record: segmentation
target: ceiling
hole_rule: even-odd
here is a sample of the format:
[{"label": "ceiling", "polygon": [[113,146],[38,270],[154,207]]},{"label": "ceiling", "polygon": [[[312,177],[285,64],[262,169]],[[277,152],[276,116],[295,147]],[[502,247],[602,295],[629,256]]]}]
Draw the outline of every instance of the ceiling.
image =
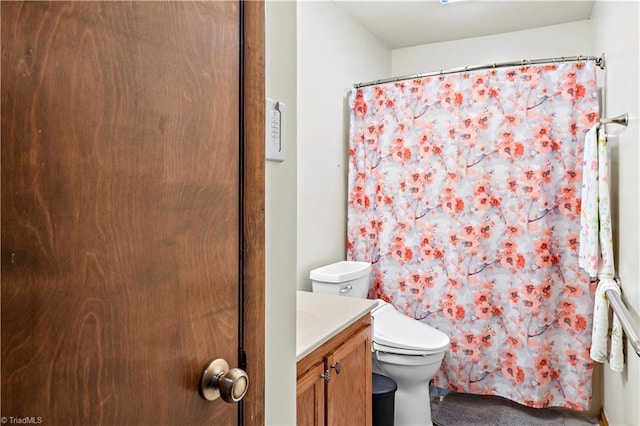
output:
[{"label": "ceiling", "polygon": [[358,0],[333,0],[337,5],[392,49],[515,31],[581,20],[589,19],[594,1],[568,0],[543,1],[531,0],[527,1],[519,0],[464,0],[443,5],[437,0],[392,1]]}]

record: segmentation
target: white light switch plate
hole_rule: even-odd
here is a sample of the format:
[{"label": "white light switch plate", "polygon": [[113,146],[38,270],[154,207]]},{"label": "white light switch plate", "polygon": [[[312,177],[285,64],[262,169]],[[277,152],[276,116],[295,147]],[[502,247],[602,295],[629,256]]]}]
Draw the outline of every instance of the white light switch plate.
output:
[{"label": "white light switch plate", "polygon": [[266,119],[266,129],[265,133],[266,143],[266,159],[274,161],[284,161],[285,157],[283,136],[282,131],[282,121],[284,113],[284,104],[280,102],[269,99],[267,99],[265,115]]}]

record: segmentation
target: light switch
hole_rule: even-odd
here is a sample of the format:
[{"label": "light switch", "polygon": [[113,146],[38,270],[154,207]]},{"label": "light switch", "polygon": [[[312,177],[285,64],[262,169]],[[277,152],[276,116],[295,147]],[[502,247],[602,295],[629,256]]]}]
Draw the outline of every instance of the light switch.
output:
[{"label": "light switch", "polygon": [[282,123],[284,104],[280,102],[268,99],[266,101],[266,129],[265,133],[266,145],[266,159],[274,161],[284,161],[284,144],[282,132]]}]

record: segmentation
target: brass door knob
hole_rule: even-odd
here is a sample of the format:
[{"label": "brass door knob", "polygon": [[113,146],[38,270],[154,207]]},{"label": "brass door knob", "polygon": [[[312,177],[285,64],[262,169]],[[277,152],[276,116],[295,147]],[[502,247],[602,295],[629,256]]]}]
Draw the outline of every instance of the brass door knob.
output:
[{"label": "brass door knob", "polygon": [[228,363],[222,359],[215,359],[208,364],[204,369],[199,384],[199,392],[202,397],[210,402],[220,397],[226,402],[231,403],[235,403],[241,400],[245,396],[248,389],[249,382],[247,373],[239,368],[235,368],[229,369]]}]

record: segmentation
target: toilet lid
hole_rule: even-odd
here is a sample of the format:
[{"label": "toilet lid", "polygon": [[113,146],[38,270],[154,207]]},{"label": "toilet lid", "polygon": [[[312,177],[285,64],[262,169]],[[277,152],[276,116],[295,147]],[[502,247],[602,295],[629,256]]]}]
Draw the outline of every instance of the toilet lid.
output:
[{"label": "toilet lid", "polygon": [[373,341],[381,347],[404,349],[418,352],[422,354],[441,352],[449,346],[450,341],[449,337],[440,331],[419,321],[404,315],[397,311],[392,305],[379,300],[379,306],[372,312],[373,324]]}]

